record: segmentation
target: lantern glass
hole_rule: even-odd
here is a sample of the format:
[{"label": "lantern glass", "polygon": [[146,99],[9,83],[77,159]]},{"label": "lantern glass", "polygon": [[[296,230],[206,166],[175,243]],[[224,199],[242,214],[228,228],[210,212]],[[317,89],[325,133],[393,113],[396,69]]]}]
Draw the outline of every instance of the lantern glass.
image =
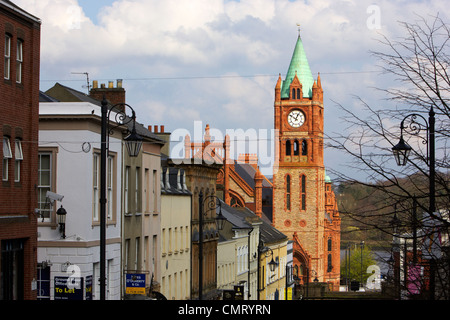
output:
[{"label": "lantern glass", "polygon": [[403,137],[401,137],[399,143],[392,148],[393,153],[396,161],[399,166],[405,166],[408,160],[409,155],[412,149],[403,139]]},{"label": "lantern glass", "polygon": [[270,262],[269,263],[269,267],[271,272],[274,272],[277,264],[274,260],[272,255],[272,258]]},{"label": "lantern glass", "polygon": [[66,215],[67,213],[65,209],[61,206],[57,211],[56,214],[57,214],[58,224],[65,224],[66,220]]},{"label": "lantern glass", "polygon": [[222,215],[221,210],[221,208],[220,207],[219,213],[216,218],[216,223],[218,231],[219,230],[223,230],[225,223],[228,220]]},{"label": "lantern glass", "polygon": [[132,132],[125,138],[124,138],[128,153],[130,157],[137,157],[139,154],[142,144],[143,140],[141,136],[137,134],[136,130],[133,128]]}]

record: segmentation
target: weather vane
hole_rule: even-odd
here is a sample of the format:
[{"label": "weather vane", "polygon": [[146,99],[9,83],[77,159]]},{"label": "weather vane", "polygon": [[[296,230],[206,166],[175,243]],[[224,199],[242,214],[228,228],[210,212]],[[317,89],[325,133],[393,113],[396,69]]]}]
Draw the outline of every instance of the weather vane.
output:
[{"label": "weather vane", "polygon": [[301,24],[297,23],[298,30],[298,34],[300,37],[300,25]]}]

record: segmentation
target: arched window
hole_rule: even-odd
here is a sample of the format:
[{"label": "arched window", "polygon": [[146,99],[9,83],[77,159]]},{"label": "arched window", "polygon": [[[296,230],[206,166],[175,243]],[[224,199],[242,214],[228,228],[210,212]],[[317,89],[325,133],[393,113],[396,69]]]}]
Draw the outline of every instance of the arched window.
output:
[{"label": "arched window", "polygon": [[330,237],[328,240],[328,251],[332,251],[332,240]]},{"label": "arched window", "polygon": [[301,182],[300,188],[301,210],[306,210],[306,177],[303,173],[300,177],[300,184]]},{"label": "arched window", "polygon": [[290,198],[291,192],[291,186],[290,175],[286,175],[286,180],[285,178],[286,186],[286,208],[287,210],[291,210],[291,196]]},{"label": "arched window", "polygon": [[295,93],[295,88],[292,88],[292,94],[291,99],[295,99],[296,98]]},{"label": "arched window", "polygon": [[301,89],[297,88],[297,99],[300,99],[300,90]]},{"label": "arched window", "polygon": [[288,140],[286,142],[285,152],[286,150],[286,156],[290,156],[291,154],[291,142],[292,141]]},{"label": "arched window", "polygon": [[294,142],[294,156],[298,156],[299,154],[299,143],[296,139]]},{"label": "arched window", "polygon": [[307,142],[308,141],[304,140],[302,142],[302,155],[305,156],[306,156],[308,152],[307,149]]},{"label": "arched window", "polygon": [[333,268],[332,263],[332,255],[330,254],[328,254],[328,258],[327,261],[328,259],[327,263],[328,261],[327,266],[327,272],[331,272]]}]

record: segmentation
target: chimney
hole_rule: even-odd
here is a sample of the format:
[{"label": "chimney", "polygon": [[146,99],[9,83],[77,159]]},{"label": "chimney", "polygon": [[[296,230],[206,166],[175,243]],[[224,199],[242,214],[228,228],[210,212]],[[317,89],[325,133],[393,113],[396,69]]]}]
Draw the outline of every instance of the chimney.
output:
[{"label": "chimney", "polygon": [[[104,95],[108,101],[110,105],[122,104],[126,104],[125,94],[125,90],[122,86],[122,79],[117,79],[117,85],[115,88],[113,80],[108,82],[108,86],[107,88],[103,82],[98,88],[98,81],[94,79],[92,88],[89,94],[90,97],[99,101],[103,100]],[[122,106],[122,111],[124,111],[125,106]]]}]

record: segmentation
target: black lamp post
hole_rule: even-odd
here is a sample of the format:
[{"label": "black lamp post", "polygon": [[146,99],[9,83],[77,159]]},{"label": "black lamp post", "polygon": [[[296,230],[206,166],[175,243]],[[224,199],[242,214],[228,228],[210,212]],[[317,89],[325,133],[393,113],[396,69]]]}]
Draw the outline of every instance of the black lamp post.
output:
[{"label": "black lamp post", "polygon": [[[100,169],[100,252],[100,300],[105,300],[106,296],[106,204],[107,200],[106,198],[107,180],[106,182],[107,153],[109,149],[109,134],[113,131],[109,129],[109,118],[112,111],[116,112],[116,122],[119,124],[115,127],[132,122],[133,125],[131,133],[124,140],[130,157],[137,157],[142,145],[143,138],[136,133],[135,126],[135,113],[133,108],[127,104],[123,103],[116,104],[109,109],[107,100],[104,96],[101,102],[101,146]],[[132,112],[132,118],[127,118],[125,114],[125,107],[129,107]],[[121,107],[121,109],[116,109],[117,107]]]},{"label": "black lamp post", "polygon": [[268,264],[269,266],[269,270],[274,273],[276,266],[277,268],[278,263],[274,261],[273,255],[273,251],[271,248],[264,246],[264,242],[260,241],[258,245],[258,281],[257,285],[258,289],[257,288],[258,294],[258,301],[260,298],[261,284],[260,265],[259,267],[260,259],[261,256],[264,252],[265,257],[267,257],[271,254],[271,260]]},{"label": "black lamp post", "polygon": [[199,198],[199,294],[199,300],[203,300],[203,216],[207,214],[207,211],[203,212],[204,207],[206,202],[208,210],[215,210],[219,207],[219,212],[216,218],[216,225],[218,230],[223,230],[224,225],[227,220],[223,215],[221,211],[221,203],[218,197],[213,195],[209,195],[204,198],[202,190],[200,191]]},{"label": "black lamp post", "polygon": [[[430,194],[429,213],[431,216],[436,211],[435,202],[435,113],[432,106],[430,107],[428,122],[421,114],[413,114],[407,115],[400,123],[401,135],[399,143],[392,148],[396,160],[398,165],[402,166],[406,165],[410,153],[412,149],[403,139],[403,131],[404,131],[412,135],[418,136],[422,130],[426,130],[427,134],[426,139],[422,138],[423,142],[427,144],[427,160],[429,167],[429,190]],[[425,125],[416,121],[419,116],[425,123]],[[409,118],[411,119],[409,125],[405,126],[405,121]]]},{"label": "black lamp post", "polygon": [[[426,139],[422,137],[423,143],[427,143],[427,160],[429,167],[429,214],[431,218],[436,210],[435,199],[435,113],[432,105],[429,112],[428,122],[421,114],[411,114],[406,116],[402,121],[400,126],[401,134],[400,142],[395,146],[392,149],[399,165],[405,165],[407,161],[410,152],[412,148],[406,143],[403,140],[403,130],[412,135],[418,136],[422,130],[426,130]],[[434,300],[434,261],[431,261],[430,280],[431,299]],[[408,126],[404,125],[405,120],[409,118],[411,119]],[[425,124],[420,123],[416,121],[418,117],[422,119]],[[406,240],[405,245],[406,247]]]},{"label": "black lamp post", "polygon": [[65,231],[66,214],[67,214],[66,210],[64,209],[62,205],[61,206],[56,212],[59,226],[59,229],[62,234],[62,238],[64,239],[66,238]]}]

